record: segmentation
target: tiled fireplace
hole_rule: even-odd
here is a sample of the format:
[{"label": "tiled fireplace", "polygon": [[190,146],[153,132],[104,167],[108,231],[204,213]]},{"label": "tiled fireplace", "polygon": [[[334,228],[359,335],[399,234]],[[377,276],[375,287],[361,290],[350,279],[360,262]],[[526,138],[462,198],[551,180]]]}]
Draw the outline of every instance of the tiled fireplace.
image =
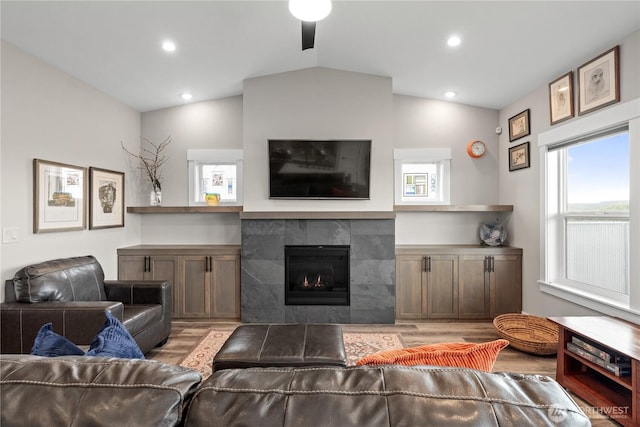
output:
[{"label": "tiled fireplace", "polygon": [[[341,218],[334,213],[326,218],[305,218],[304,214],[297,218],[290,214],[280,216],[274,213],[241,213],[242,251],[241,300],[241,316],[244,323],[395,323],[395,225],[392,215],[365,215],[361,218]],[[319,304],[285,304],[285,246],[330,246],[348,248],[349,281],[347,302],[334,303],[329,299]],[[311,278],[310,287],[318,279]]]}]

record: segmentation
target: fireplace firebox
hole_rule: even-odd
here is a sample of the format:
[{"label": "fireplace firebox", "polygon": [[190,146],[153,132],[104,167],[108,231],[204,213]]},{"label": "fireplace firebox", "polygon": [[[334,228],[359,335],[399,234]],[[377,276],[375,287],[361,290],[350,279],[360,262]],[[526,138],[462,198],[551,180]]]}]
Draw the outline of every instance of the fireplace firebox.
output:
[{"label": "fireplace firebox", "polygon": [[350,281],[349,265],[350,251],[349,246],[337,245],[326,246],[320,245],[307,245],[303,246],[285,246],[285,305],[349,305],[350,301],[349,285]]}]

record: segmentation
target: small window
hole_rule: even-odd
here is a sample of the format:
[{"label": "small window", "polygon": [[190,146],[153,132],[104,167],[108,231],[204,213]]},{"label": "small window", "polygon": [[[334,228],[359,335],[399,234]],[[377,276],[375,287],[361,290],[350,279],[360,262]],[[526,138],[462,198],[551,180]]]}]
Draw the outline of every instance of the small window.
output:
[{"label": "small window", "polygon": [[395,195],[395,204],[450,204],[449,188],[450,164],[451,153],[450,149],[395,149],[394,153]]},{"label": "small window", "polygon": [[242,173],[242,150],[188,150],[187,155],[189,175],[189,206],[205,205],[205,193],[216,193],[220,195],[220,203],[235,205],[242,205],[241,181]]}]

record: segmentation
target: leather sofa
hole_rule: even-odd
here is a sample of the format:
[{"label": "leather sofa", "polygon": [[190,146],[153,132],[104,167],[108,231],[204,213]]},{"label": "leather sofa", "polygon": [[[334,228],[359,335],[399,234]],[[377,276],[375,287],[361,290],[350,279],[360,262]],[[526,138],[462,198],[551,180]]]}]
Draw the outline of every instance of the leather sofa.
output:
[{"label": "leather sofa", "polygon": [[1,355],[0,360],[0,423],[3,427],[64,425],[93,426],[179,426],[190,427],[213,426],[342,426],[411,426],[569,426],[573,427],[590,426],[590,421],[558,383],[545,376],[482,372],[468,369],[427,366],[406,367],[389,365],[372,367],[367,366],[342,368],[329,366],[300,368],[286,367],[218,370],[202,384],[196,371],[151,360],[132,360],[79,356],[48,358],[26,355]]},{"label": "leather sofa", "polygon": [[0,305],[0,354],[30,354],[38,330],[45,324],[51,322],[54,331],[80,346],[88,346],[105,322],[105,311],[109,311],[114,317],[121,321],[138,345],[143,353],[165,343],[170,333],[172,308],[171,283],[166,281],[128,281],[106,280],[101,266],[93,255],[53,260],[27,266],[19,270],[12,279],[5,282],[5,302]]}]

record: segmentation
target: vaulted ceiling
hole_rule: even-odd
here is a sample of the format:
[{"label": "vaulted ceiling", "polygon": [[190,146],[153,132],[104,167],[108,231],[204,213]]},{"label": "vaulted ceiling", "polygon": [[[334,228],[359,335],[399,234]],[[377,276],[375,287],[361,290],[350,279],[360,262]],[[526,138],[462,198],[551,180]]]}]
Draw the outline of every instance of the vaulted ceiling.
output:
[{"label": "vaulted ceiling", "polygon": [[[640,29],[640,1],[357,1],[333,0],[333,10],[327,18],[317,23],[315,49],[301,51],[301,23],[289,13],[286,1],[4,1],[0,3],[2,38],[140,111],[146,111],[183,104],[180,94],[191,91],[194,102],[241,94],[243,80],[251,77],[317,66],[392,77],[393,92],[442,100],[446,91],[456,91],[455,102],[494,109],[500,109],[610,48],[626,36]],[[167,39],[173,40],[178,48],[170,54],[162,50],[161,43]],[[454,48],[447,46],[447,38],[453,34],[459,35],[463,43]]]}]

